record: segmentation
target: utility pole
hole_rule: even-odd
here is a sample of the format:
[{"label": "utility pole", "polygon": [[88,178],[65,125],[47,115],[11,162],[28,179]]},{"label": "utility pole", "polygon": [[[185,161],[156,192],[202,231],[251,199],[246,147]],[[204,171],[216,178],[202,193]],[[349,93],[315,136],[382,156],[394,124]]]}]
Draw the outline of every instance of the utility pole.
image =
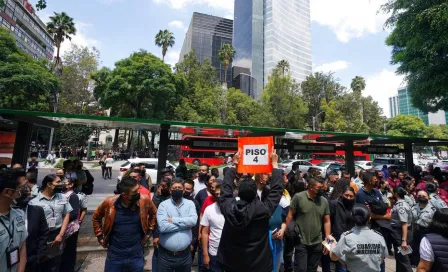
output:
[{"label": "utility pole", "polygon": [[[52,147],[54,135],[54,128],[51,128],[50,135],[50,137],[48,147],[48,154],[50,154],[52,150]],[[54,94],[54,101],[53,107],[54,111],[52,112],[57,113],[58,107],[59,98],[59,94],[58,92]]]}]

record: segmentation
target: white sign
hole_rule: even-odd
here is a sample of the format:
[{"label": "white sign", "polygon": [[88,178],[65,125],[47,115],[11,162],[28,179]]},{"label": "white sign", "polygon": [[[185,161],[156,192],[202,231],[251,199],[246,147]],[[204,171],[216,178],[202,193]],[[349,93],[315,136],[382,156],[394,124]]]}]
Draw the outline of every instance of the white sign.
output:
[{"label": "white sign", "polygon": [[243,151],[243,165],[255,165],[253,166],[269,165],[269,163],[268,144],[262,144],[260,145],[245,145]]}]

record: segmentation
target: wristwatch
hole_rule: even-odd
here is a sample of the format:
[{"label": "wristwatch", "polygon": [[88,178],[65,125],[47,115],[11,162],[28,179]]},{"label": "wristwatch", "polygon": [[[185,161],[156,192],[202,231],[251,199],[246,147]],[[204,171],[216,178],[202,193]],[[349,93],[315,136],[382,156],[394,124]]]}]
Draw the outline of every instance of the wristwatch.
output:
[{"label": "wristwatch", "polygon": [[403,242],[404,242],[408,241],[405,239],[400,240]]}]

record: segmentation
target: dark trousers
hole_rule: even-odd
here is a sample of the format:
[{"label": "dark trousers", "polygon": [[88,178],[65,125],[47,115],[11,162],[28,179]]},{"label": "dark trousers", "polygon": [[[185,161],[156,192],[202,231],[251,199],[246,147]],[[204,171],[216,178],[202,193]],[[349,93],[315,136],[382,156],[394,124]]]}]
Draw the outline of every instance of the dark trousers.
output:
[{"label": "dark trousers", "polygon": [[[393,228],[396,232],[394,244],[393,243],[394,248],[396,263],[396,272],[413,272],[412,268],[410,258],[411,255],[403,255],[400,253],[398,253],[398,249],[401,245],[402,233],[402,229],[400,228]],[[407,246],[412,245],[412,235],[413,237],[412,229],[408,227],[407,238]]]},{"label": "dark trousers", "polygon": [[318,267],[319,262],[321,258],[322,252],[322,245],[323,244],[319,243],[314,245],[309,245],[299,244],[295,246],[295,253],[294,272],[316,272]]},{"label": "dark trousers", "polygon": [[413,233],[413,242],[412,246],[413,252],[411,258],[411,264],[416,266],[419,264],[420,258],[420,245],[422,238],[423,240],[424,235],[428,233],[428,229],[423,227],[421,227],[418,225],[414,225],[415,227],[415,229]]},{"label": "dark trousers", "polygon": [[61,257],[61,261],[63,265],[63,268],[64,272],[73,272],[75,268],[77,255],[77,246],[78,236],[79,232],[76,232],[65,241],[65,247],[63,253]]},{"label": "dark trousers", "polygon": [[331,272],[331,259],[329,255],[330,254],[323,255],[322,253],[320,263],[321,261],[322,272]]},{"label": "dark trousers", "polygon": [[37,261],[33,261],[31,262],[27,262],[25,270],[25,272],[38,272],[39,270],[38,271],[38,266]]},{"label": "dark trousers", "polygon": [[158,251],[159,253],[158,248],[154,248],[152,259],[152,272],[157,272],[157,267]]},{"label": "dark trousers", "polygon": [[38,271],[45,272],[58,272],[60,271],[61,261],[61,255],[60,255],[47,260],[46,260],[39,264],[39,266]]},{"label": "dark trousers", "polygon": [[213,272],[222,272],[223,270],[221,266],[218,262],[217,260],[217,256],[213,256],[209,255],[210,259],[210,271]]},{"label": "dark trousers", "polygon": [[190,247],[186,250],[178,255],[173,255],[172,253],[160,246],[159,247],[158,257],[157,264],[157,271],[162,272],[191,272],[192,261]]},{"label": "dark trousers", "polygon": [[142,255],[140,256],[134,256],[126,258],[118,257],[120,258],[110,258],[109,256],[106,258],[105,267],[104,271],[111,272],[139,272],[143,271],[144,267],[144,256]]},{"label": "dark trousers", "polygon": [[292,272],[293,270],[293,263],[292,258],[294,251],[294,239],[291,239],[289,236],[288,238],[285,234],[284,245],[284,251],[283,255],[284,265],[284,271],[287,272]]}]

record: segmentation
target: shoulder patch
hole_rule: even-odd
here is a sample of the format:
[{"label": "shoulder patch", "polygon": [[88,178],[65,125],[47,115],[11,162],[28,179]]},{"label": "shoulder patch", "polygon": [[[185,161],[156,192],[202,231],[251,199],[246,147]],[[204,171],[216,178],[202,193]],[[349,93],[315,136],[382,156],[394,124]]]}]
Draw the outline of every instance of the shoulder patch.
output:
[{"label": "shoulder patch", "polygon": [[377,234],[383,237],[383,235],[379,232],[375,230],[371,230],[373,231]]},{"label": "shoulder patch", "polygon": [[405,214],[406,212],[405,208],[399,208],[398,211],[400,214]]},{"label": "shoulder patch", "polygon": [[350,231],[347,231],[342,234],[346,236],[352,233],[351,229]]}]

